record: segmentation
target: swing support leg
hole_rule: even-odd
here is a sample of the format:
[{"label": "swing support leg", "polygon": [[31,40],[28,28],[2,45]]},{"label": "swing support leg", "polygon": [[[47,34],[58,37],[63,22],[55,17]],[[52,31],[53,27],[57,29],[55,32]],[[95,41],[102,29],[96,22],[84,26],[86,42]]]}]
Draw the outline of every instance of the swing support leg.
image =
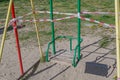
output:
[{"label": "swing support leg", "polygon": [[116,50],[117,54],[117,80],[120,80],[120,13],[119,15],[120,9],[120,0],[115,0],[115,9],[116,21],[115,20],[116,24],[116,49],[117,51]]},{"label": "swing support leg", "polygon": [[10,13],[13,0],[10,0],[8,10],[6,19],[5,26],[2,38],[2,40],[0,48],[0,62],[1,62],[3,51],[5,41],[7,30],[7,28],[9,24],[8,25],[9,21]]},{"label": "swing support leg", "polygon": [[[22,59],[21,54],[19,42],[18,32],[17,28],[17,24],[16,21],[12,24],[13,26],[14,32],[16,40],[16,47],[18,52],[18,56],[19,60],[20,68],[21,75],[23,75],[24,72],[23,67]],[[16,18],[15,13],[14,2],[13,0],[11,8],[12,18]]]},{"label": "swing support leg", "polygon": [[32,9],[34,22],[35,26],[36,32],[38,43],[40,55],[40,61],[43,62],[45,61],[45,57],[43,52],[42,49],[40,40],[40,36],[38,26],[36,20],[36,15],[35,8],[33,2],[33,0],[30,0]]}]

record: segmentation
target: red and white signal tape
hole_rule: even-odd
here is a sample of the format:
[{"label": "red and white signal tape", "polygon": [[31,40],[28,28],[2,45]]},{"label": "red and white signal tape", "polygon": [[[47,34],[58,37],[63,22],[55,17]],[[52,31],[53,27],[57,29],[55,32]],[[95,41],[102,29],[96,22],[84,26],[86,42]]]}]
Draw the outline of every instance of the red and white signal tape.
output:
[{"label": "red and white signal tape", "polygon": [[[72,15],[72,16],[61,18],[52,20],[50,19],[40,19],[36,20],[35,21],[39,22],[50,22],[48,21],[54,22],[62,20],[71,19],[77,17],[75,16]],[[34,21],[34,20],[23,20],[20,19],[17,21],[21,23],[22,22],[34,22]],[[13,23],[15,20],[12,20]]]},{"label": "red and white signal tape", "polygon": [[[67,13],[57,12],[53,12],[53,14],[57,14],[64,15],[77,15],[74,13]],[[50,14],[50,12],[48,11],[35,11],[38,13],[43,13],[44,14],[45,13]]]},{"label": "red and white signal tape", "polygon": [[[83,17],[80,17],[81,20],[92,22],[99,24],[102,26],[106,27],[107,28],[108,27],[115,28],[115,26],[111,24],[109,24],[102,22],[96,20]],[[72,16],[61,18],[52,20],[48,19],[40,19],[36,20],[35,21],[39,22],[46,22],[50,21],[54,22],[62,20],[71,19],[79,16],[76,16],[72,15]],[[26,22],[34,22],[34,21],[34,20],[22,20],[22,17],[18,17],[18,18],[13,19],[10,21],[10,25],[11,24],[16,21],[21,22],[19,23]]]},{"label": "red and white signal tape", "polygon": [[112,14],[112,15],[116,13],[112,12],[81,12],[81,14],[104,14],[102,15]]},{"label": "red and white signal tape", "polygon": [[115,26],[111,24],[109,24],[102,22],[92,19],[83,17],[79,17],[82,19],[80,20],[83,20],[96,23],[107,28],[108,27],[115,28]]},{"label": "red and white signal tape", "polygon": [[[81,12],[81,14],[106,14],[104,15],[109,14],[116,14],[113,12],[91,12],[83,11],[85,12]],[[77,15],[74,13],[65,13],[57,12],[53,12],[53,14],[57,14],[70,15]],[[37,11],[35,12],[42,13],[51,13],[48,11]]]},{"label": "red and white signal tape", "polygon": [[[9,21],[11,22],[9,23],[10,25],[12,21],[13,22],[23,18],[32,14],[32,12],[28,13],[22,16],[20,16]],[[0,24],[4,24],[5,19],[0,19]]]},{"label": "red and white signal tape", "polygon": [[[114,12],[81,12],[81,14],[114,14]],[[65,13],[57,12],[53,12],[53,14],[57,14],[66,15],[76,15],[78,14],[72,13]],[[51,13],[48,11],[36,11],[36,13]],[[32,12],[29,13],[24,15],[19,17],[20,18],[24,18],[22,17],[28,16],[32,14]],[[4,19],[0,19],[1,22],[0,23],[1,25],[3,20],[4,21],[6,20]]]},{"label": "red and white signal tape", "polygon": [[[68,17],[66,17],[52,20],[48,19],[44,19],[34,20],[36,21],[40,22],[44,22],[53,21],[54,22],[62,20],[74,18],[79,16],[78,15],[74,13],[63,13],[57,12],[53,12],[53,14],[60,14],[64,15],[62,14],[67,15],[71,15]],[[112,27],[112,28],[116,26],[102,22],[96,20],[83,17],[79,17],[82,19],[80,20],[83,20],[96,23],[101,25],[105,27]],[[33,20],[22,20],[23,17],[24,19],[24,17],[32,14],[32,12],[29,13],[22,16],[20,16],[11,20],[9,24],[10,26],[13,22],[17,21],[21,23],[22,22],[33,22],[35,21]],[[48,11],[36,11],[36,13],[51,13]],[[83,12],[86,13],[87,15],[87,12]],[[108,11],[108,13],[109,13],[109,12]]]}]

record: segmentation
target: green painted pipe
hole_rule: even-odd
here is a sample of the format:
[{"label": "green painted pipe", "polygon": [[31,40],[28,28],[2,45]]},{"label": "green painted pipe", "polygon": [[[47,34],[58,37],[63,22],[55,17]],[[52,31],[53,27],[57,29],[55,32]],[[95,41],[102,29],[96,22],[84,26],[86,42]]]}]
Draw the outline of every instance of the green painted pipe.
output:
[{"label": "green painted pipe", "polygon": [[52,35],[52,41],[54,41],[52,45],[52,48],[54,55],[56,51],[55,46],[55,35],[54,26],[54,22],[51,20],[55,19],[53,17],[53,0],[50,0],[50,15],[51,23]]},{"label": "green painted pipe", "polygon": [[80,55],[81,57],[80,50],[80,44],[81,36],[80,38],[81,32],[81,21],[80,17],[81,7],[81,0],[79,0],[77,1],[78,5],[77,4],[78,8],[78,45],[79,43],[78,50],[78,58],[80,61]]}]

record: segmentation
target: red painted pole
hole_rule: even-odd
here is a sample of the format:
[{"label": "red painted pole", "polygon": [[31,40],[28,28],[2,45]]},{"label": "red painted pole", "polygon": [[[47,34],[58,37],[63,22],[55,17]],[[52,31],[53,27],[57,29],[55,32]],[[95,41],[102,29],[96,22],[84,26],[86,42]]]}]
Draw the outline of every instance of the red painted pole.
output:
[{"label": "red painted pole", "polygon": [[[13,26],[14,32],[16,40],[16,47],[18,52],[18,56],[20,65],[20,70],[22,76],[24,72],[23,67],[21,54],[19,42],[18,34],[17,27],[17,23],[15,22],[14,21]],[[15,13],[14,2],[12,2],[11,10],[12,14],[12,18],[16,18]]]}]

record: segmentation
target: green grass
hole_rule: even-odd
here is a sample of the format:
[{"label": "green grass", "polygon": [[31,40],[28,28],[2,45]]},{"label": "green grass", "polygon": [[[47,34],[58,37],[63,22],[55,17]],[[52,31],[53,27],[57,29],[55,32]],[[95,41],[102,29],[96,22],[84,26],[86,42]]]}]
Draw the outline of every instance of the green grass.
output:
[{"label": "green grass", "polygon": [[[85,0],[81,0],[81,10],[84,11],[101,11],[110,12],[114,12],[114,0]],[[60,32],[61,34],[60,30],[63,31],[62,34],[67,33],[69,34],[67,35],[77,35],[75,34],[77,31],[77,18],[73,18],[75,19],[71,19],[55,22],[55,25],[56,35],[59,35]],[[77,13],[77,0],[53,0],[54,4],[53,5],[54,9],[52,10],[60,12],[65,12],[69,13],[69,12],[73,13]],[[27,13],[31,12],[30,0],[14,0],[16,9],[16,16],[21,16]],[[86,15],[81,15],[88,18],[96,19],[96,20],[110,24],[114,24],[115,20],[114,15],[94,15],[84,14]],[[34,2],[36,10],[45,10],[49,11],[49,0],[34,0]],[[7,13],[8,1],[4,1],[0,2],[0,19],[5,19]],[[44,28],[48,27],[49,29],[49,31],[47,31],[45,30],[40,32],[41,34],[39,35],[43,36],[47,36],[48,38],[48,34],[50,37],[51,31],[50,26],[51,28],[50,22],[42,22],[37,24],[41,27],[39,28]],[[36,35],[35,31],[32,31],[28,32],[22,32],[20,35],[20,40],[22,41],[29,40],[31,38],[35,37]],[[49,14],[37,14],[37,19],[39,19],[50,18]],[[54,18],[61,18],[66,17],[65,15],[54,15]],[[99,44],[102,46],[105,46],[106,43],[107,45],[107,39],[106,39]],[[28,23],[22,23],[24,24],[28,27],[34,24]],[[32,15],[29,16],[25,17],[23,18],[25,19],[32,19]],[[83,24],[87,22],[83,21],[82,22],[82,27],[83,29],[84,28]],[[46,41],[47,38],[44,37],[43,42]],[[85,35],[84,32],[86,31],[82,31],[82,34]],[[91,28],[95,30],[97,28]],[[104,43],[105,43],[104,45],[103,44]]]},{"label": "green grass", "polygon": [[107,37],[106,37],[104,38],[103,39],[103,40],[99,42],[99,46],[104,48],[109,45],[109,42]]},{"label": "green grass", "polygon": [[[81,0],[81,10],[84,11],[99,11],[97,10],[102,11],[108,12],[111,11],[109,12],[114,12],[114,0],[99,0],[101,1],[95,0],[91,0],[93,1],[87,0]],[[53,0],[54,4],[53,3],[54,7],[54,11],[63,12],[72,12],[77,13],[77,0]],[[14,3],[15,1],[16,11],[16,15],[19,16],[24,14],[27,13],[31,12],[30,0],[29,2],[29,0],[15,0]],[[114,24],[114,16],[108,15],[83,15],[89,18],[91,18],[99,20],[107,23],[111,23]],[[35,0],[34,3],[37,10],[49,10],[49,1],[47,0]],[[8,2],[9,1],[2,1],[4,2],[0,2],[0,8],[2,12],[1,14],[0,12],[0,18],[5,18],[7,10]],[[58,15],[56,17],[58,18],[62,15]],[[1,9],[4,7],[6,7],[5,9]],[[46,17],[49,18],[49,15]],[[40,15],[39,17],[41,18]]]},{"label": "green grass", "polygon": [[[36,32],[34,31],[29,31],[27,32],[22,32],[19,36],[19,40],[23,42],[24,43],[28,43],[29,41],[30,39],[30,41],[33,40],[37,43],[37,39]],[[40,39],[42,43],[41,45],[45,44],[46,43],[50,40],[51,34],[51,32],[41,31],[39,31],[40,37]]]},{"label": "green grass", "polygon": [[104,35],[102,40],[99,42],[99,46],[103,48],[104,48],[110,45],[110,44],[112,40],[110,37],[111,36]]}]

